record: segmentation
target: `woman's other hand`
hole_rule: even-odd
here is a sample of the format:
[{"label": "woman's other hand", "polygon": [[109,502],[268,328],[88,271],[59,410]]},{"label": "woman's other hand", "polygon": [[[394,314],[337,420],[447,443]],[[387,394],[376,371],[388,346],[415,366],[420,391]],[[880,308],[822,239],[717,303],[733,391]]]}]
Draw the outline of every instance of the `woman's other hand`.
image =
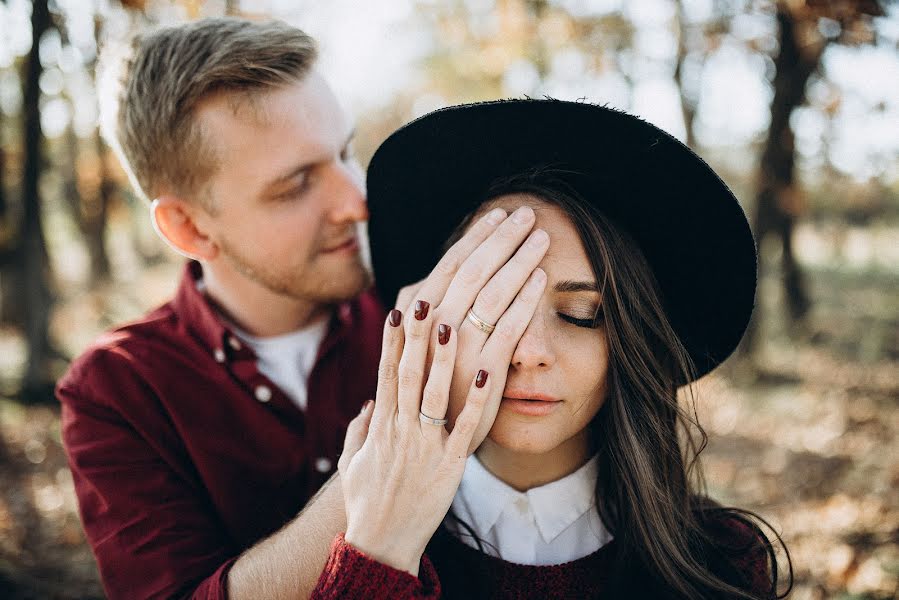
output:
[{"label": "woman's other hand", "polygon": [[[457,337],[449,324],[436,324],[437,338],[432,362],[427,370],[434,315],[426,301],[416,301],[412,314],[403,319],[401,311],[393,309],[385,325],[376,404],[368,403],[359,416],[350,424],[343,453],[338,464],[347,515],[346,541],[378,561],[417,576],[420,560],[426,545],[444,517],[460,483],[469,449],[493,387],[489,369],[495,367],[508,368],[508,356],[500,360],[500,364],[485,364],[469,382],[465,406],[457,418],[452,432],[448,433],[439,421],[446,412],[457,350]],[[520,337],[528,323],[545,284],[545,274],[539,269],[528,278],[506,324]]]},{"label": "woman's other hand", "polygon": [[[449,414],[449,430],[454,426],[455,413],[464,400],[469,383],[483,365],[491,365],[492,387],[480,420],[467,452],[472,453],[488,434],[499,408],[512,354],[532,315],[543,291],[541,286],[535,297],[522,294],[524,285],[534,273],[545,279],[545,275],[537,267],[548,250],[550,240],[543,230],[531,231],[535,221],[533,209],[524,205],[509,215],[501,208],[495,208],[473,222],[466,232],[446,253],[425,279],[402,289],[398,295],[397,308],[407,313],[414,311],[416,301],[426,301],[435,315],[434,327],[441,323],[448,325],[458,334],[458,357],[451,390],[453,410]],[[495,329],[492,333],[486,333],[467,318],[469,310]],[[432,335],[431,354],[435,346]]]}]

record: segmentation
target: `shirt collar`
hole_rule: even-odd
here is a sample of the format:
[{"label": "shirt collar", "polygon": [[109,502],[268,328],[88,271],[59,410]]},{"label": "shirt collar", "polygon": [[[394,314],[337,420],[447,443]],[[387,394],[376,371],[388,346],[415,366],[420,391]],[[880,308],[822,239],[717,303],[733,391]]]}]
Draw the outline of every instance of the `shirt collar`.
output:
[{"label": "shirt collar", "polygon": [[595,455],[584,465],[576,471],[561,479],[530,490],[526,493],[531,503],[538,529],[545,542],[549,543],[589,510],[594,509],[596,498],[596,484],[598,472],[598,459]]},{"label": "shirt collar", "polygon": [[468,457],[460,486],[452,505],[454,513],[464,521],[472,525],[478,535],[482,537],[494,527],[503,511],[517,499],[526,497],[531,505],[537,527],[544,541],[548,544],[595,505],[595,492],[598,469],[598,458],[594,457],[576,471],[556,481],[522,492],[517,491],[488,471],[476,456]]},{"label": "shirt collar", "polygon": [[[246,352],[252,355],[252,351],[234,342],[235,334],[227,327],[197,283],[202,280],[202,265],[196,261],[189,261],[185,266],[180,284],[172,304],[175,312],[186,328],[205,345],[219,363]],[[352,329],[355,317],[350,301],[339,304],[335,309],[325,338],[319,348],[318,357],[336,345]]]},{"label": "shirt collar", "polygon": [[496,523],[505,508],[512,502],[524,495],[500,480],[486,469],[473,453],[467,460],[463,476],[452,506],[454,512],[460,519],[472,525],[479,537],[483,537]]}]

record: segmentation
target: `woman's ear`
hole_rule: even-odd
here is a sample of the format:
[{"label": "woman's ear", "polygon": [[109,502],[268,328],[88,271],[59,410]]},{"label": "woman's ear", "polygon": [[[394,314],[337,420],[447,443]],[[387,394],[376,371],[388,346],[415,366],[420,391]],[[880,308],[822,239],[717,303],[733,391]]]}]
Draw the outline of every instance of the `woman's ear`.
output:
[{"label": "woman's ear", "polygon": [[185,201],[174,196],[161,196],[153,200],[150,208],[152,221],[157,234],[175,251],[189,258],[203,262],[207,262],[215,258],[218,253],[218,248],[214,241],[199,227],[195,218],[196,208]]}]

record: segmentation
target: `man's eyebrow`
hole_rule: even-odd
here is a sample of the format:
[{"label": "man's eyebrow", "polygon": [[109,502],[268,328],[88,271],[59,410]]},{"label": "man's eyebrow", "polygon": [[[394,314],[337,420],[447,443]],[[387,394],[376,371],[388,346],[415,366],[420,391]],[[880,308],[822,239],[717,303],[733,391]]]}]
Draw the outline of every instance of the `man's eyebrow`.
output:
[{"label": "man's eyebrow", "polygon": [[599,292],[599,287],[596,281],[579,281],[565,280],[556,283],[553,287],[554,291],[562,293],[579,292]]},{"label": "man's eyebrow", "polygon": [[[311,162],[302,164],[295,167],[289,171],[273,179],[264,186],[264,190],[267,192],[284,184],[312,169],[319,161],[313,161]],[[348,135],[344,144],[341,148],[341,151],[350,145],[356,134],[356,130],[354,127]]]}]

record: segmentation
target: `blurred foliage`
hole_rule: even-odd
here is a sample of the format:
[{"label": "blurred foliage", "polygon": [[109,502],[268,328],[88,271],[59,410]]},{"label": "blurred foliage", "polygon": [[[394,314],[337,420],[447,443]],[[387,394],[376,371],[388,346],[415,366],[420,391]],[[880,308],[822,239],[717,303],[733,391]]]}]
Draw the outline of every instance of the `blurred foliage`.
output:
[{"label": "blurred foliage", "polygon": [[[882,79],[898,73],[899,16],[892,2],[863,0],[410,0],[397,27],[418,37],[420,50],[400,88],[373,98],[357,114],[359,155],[365,160],[394,128],[425,112],[451,103],[527,95],[606,102],[641,114],[694,147],[734,189],[753,221],[760,243],[760,282],[752,349],[701,382],[699,413],[712,438],[704,459],[713,496],[769,516],[792,550],[798,583],[792,598],[896,598],[899,582],[899,295],[899,135],[889,137],[899,114],[899,88]],[[299,0],[286,7],[273,2],[127,0],[122,2],[5,0],[0,9],[0,598],[90,598],[103,596],[82,530],[59,436],[59,413],[49,389],[71,359],[105,328],[134,317],[170,296],[180,264],[154,235],[146,213],[97,131],[96,59],[101,41],[160,23],[224,14],[281,17],[302,27],[317,14],[331,20],[361,8],[346,2],[321,3]],[[385,91],[394,65],[383,64]],[[338,42],[362,53],[347,34]],[[870,63],[867,78],[851,70]]]}]

